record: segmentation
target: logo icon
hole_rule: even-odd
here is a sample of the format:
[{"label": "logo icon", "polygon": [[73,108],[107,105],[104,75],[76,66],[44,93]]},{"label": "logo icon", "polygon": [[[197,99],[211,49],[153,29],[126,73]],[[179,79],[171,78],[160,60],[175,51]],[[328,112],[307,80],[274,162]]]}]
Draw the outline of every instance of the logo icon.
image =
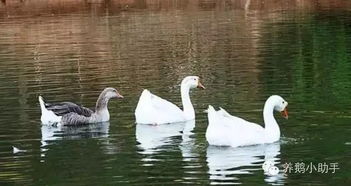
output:
[{"label": "logo icon", "polygon": [[268,160],[266,161],[262,164],[262,168],[266,174],[267,173],[269,174],[267,175],[273,176],[278,174],[279,172],[279,168],[275,166],[273,161]]}]

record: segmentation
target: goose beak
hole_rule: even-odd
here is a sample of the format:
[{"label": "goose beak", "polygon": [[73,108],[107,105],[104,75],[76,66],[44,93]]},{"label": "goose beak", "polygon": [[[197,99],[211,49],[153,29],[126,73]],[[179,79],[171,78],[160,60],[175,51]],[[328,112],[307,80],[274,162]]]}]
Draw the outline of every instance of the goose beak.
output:
[{"label": "goose beak", "polygon": [[201,83],[199,80],[198,83],[197,88],[206,89]]},{"label": "goose beak", "polygon": [[117,93],[116,98],[124,98],[121,94]]},{"label": "goose beak", "polygon": [[282,116],[286,119],[288,119],[288,112],[286,106],[283,111],[281,111]]}]

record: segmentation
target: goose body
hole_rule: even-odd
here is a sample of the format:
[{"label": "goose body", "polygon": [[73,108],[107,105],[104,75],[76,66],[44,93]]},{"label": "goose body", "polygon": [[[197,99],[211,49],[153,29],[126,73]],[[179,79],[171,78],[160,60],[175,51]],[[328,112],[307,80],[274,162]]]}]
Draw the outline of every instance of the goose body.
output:
[{"label": "goose body", "polygon": [[119,94],[117,90],[113,88],[105,88],[101,93],[96,103],[95,111],[85,107],[76,104],[71,102],[49,103],[45,103],[42,97],[43,96],[39,96],[39,101],[42,115],[41,116],[41,122],[44,124],[50,124],[71,125],[78,125],[82,124],[104,122],[109,121],[110,117],[109,112],[107,107],[109,99],[114,98],[123,98],[123,96]]},{"label": "goose body", "polygon": [[287,119],[287,112],[286,108],[288,104],[284,99],[279,96],[274,95],[268,98],[265,104],[263,113],[265,128],[257,124],[250,122],[238,117],[231,115],[222,108],[217,111],[210,105],[207,111],[208,115],[208,120],[209,124],[206,133],[206,139],[210,145],[225,146],[230,146],[234,147],[252,145],[258,144],[271,143],[280,140],[280,130],[278,125],[273,115],[273,111],[276,110],[281,112]]},{"label": "goose body", "polygon": [[195,118],[195,112],[189,96],[190,89],[198,87],[201,88],[205,88],[200,82],[199,77],[195,76],[189,76],[184,78],[181,84],[181,93],[182,101],[184,109],[182,111],[179,107],[172,103],[153,94],[149,91],[145,89],[142,93],[140,97],[135,111],[136,123],[143,124],[164,124],[169,123],[182,122],[196,119]]}]

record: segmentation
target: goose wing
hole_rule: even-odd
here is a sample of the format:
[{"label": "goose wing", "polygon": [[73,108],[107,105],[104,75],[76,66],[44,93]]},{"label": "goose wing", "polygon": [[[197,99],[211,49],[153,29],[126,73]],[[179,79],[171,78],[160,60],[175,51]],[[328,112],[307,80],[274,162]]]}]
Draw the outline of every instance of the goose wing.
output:
[{"label": "goose wing", "polygon": [[222,120],[221,124],[226,125],[226,127],[234,129],[237,131],[248,131],[255,132],[253,131],[259,132],[263,129],[260,125],[247,121],[239,117],[234,116],[230,114],[225,110],[222,108],[215,113],[217,113],[217,117],[221,119]]},{"label": "goose wing", "polygon": [[154,123],[161,124],[166,123],[170,123],[184,121],[185,119],[182,110],[174,104],[151,93],[147,90],[145,89],[141,95],[136,109],[135,111],[136,121],[138,123],[147,124]]},{"label": "goose wing", "polygon": [[235,147],[263,143],[264,141],[264,128],[257,124],[250,122],[238,117],[233,116],[223,109],[221,108],[218,112],[210,105],[208,111],[208,116],[209,124],[206,133],[206,138],[210,145],[230,146]]},{"label": "goose wing", "polygon": [[90,117],[94,111],[90,109],[76,104],[71,102],[61,102],[59,103],[45,103],[45,106],[47,110],[49,110],[53,111],[56,115],[61,116],[62,116],[69,113],[75,113],[86,117]]},{"label": "goose wing", "polygon": [[154,108],[159,111],[169,113],[175,116],[179,117],[183,117],[183,113],[181,109],[177,106],[169,101],[159,97],[153,94],[151,94],[151,102]]}]

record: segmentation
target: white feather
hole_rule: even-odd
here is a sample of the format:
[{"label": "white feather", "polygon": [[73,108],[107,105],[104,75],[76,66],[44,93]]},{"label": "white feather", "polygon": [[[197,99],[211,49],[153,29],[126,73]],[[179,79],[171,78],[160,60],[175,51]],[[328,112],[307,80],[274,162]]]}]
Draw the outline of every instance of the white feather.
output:
[{"label": "white feather", "polygon": [[217,111],[210,105],[208,111],[208,116],[209,124],[206,133],[206,138],[210,145],[227,146],[233,146],[233,147],[257,144],[261,142],[264,143],[263,139],[264,135],[264,130],[261,126],[231,115],[222,108]]},{"label": "white feather", "polygon": [[55,112],[46,109],[45,104],[43,100],[42,96],[40,96],[38,97],[39,101],[41,110],[41,120],[42,124],[49,124],[60,123],[62,117],[61,116],[57,116],[57,115],[53,113]]},{"label": "white feather", "polygon": [[13,148],[13,154],[19,153],[22,152],[26,152],[26,150],[22,150],[16,147],[12,146]]},{"label": "white feather", "polygon": [[147,90],[145,89],[142,93],[135,111],[136,121],[137,123],[142,124],[161,124],[179,122],[186,120],[184,114],[182,110],[172,103],[157,96],[151,93]]},{"label": "white feather", "polygon": [[277,95],[273,95],[268,98],[265,104],[263,111],[264,120],[265,124],[265,128],[257,124],[250,122],[238,117],[232,115],[222,108],[217,111],[210,105],[207,110],[208,114],[208,118],[209,124],[206,133],[206,139],[210,145],[225,146],[230,146],[234,147],[251,145],[267,143],[271,143],[280,140],[280,130],[278,125],[273,115],[274,110],[281,111],[286,111],[286,107],[288,104],[284,99]]}]

